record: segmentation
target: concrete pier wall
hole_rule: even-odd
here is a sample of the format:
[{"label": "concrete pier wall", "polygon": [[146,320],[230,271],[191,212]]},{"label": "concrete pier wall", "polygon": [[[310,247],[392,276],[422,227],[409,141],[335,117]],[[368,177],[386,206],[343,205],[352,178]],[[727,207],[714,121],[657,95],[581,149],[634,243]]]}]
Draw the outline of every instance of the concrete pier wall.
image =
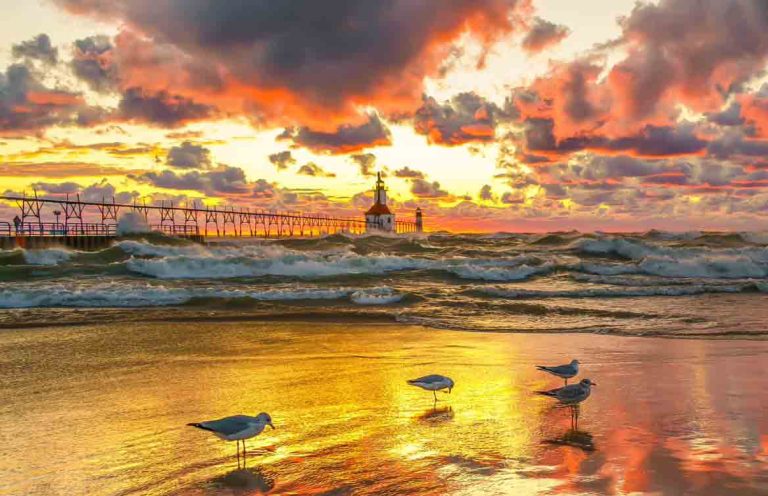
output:
[{"label": "concrete pier wall", "polygon": [[[33,249],[42,249],[54,247],[63,247],[83,251],[93,251],[105,249],[119,239],[117,236],[97,236],[79,235],[77,236],[0,236],[0,248],[5,250],[18,248]],[[186,239],[199,243],[205,243],[205,238],[201,235],[174,236],[176,237]]]}]

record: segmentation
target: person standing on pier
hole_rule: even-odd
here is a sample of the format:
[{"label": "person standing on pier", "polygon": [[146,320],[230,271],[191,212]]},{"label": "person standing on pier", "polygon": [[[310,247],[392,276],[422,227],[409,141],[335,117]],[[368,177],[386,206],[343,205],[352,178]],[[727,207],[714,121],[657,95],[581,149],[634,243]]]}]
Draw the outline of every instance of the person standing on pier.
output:
[{"label": "person standing on pier", "polygon": [[18,234],[20,226],[21,226],[21,220],[18,215],[16,215],[13,220],[14,225],[16,234]]}]

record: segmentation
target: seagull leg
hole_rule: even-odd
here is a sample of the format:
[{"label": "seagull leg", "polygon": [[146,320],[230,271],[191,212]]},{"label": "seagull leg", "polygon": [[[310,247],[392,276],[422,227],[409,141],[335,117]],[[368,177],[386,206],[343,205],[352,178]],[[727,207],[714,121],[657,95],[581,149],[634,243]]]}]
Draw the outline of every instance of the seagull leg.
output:
[{"label": "seagull leg", "polygon": [[575,429],[578,429],[578,421],[580,409],[580,405],[576,404],[574,409],[575,421]]},{"label": "seagull leg", "polygon": [[247,453],[245,440],[243,440],[243,458],[244,462],[243,464],[243,468],[246,468],[246,465]]},{"label": "seagull leg", "polygon": [[236,440],[237,457],[237,461],[238,469],[240,468],[240,449],[239,440]]},{"label": "seagull leg", "polygon": [[565,384],[567,387],[568,383],[568,379],[567,378],[563,379],[565,380]]}]

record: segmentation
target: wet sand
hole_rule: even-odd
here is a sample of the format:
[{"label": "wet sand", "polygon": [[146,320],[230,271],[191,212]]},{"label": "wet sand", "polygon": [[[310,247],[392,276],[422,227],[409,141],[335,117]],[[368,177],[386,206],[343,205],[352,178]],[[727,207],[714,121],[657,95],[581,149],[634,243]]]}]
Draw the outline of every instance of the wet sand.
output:
[{"label": "wet sand", "polygon": [[[680,340],[589,335],[526,335],[460,332],[391,325],[284,322],[127,323],[0,331],[0,494],[291,494],[768,494],[768,342],[739,340]],[[559,385],[558,380],[535,370],[535,363],[561,363],[575,356],[582,360],[583,375],[599,383],[581,409],[578,425],[573,427],[568,409],[553,408],[552,401],[531,392]],[[238,471],[234,445],[184,425],[188,422],[258,411],[270,412],[277,428],[249,441],[248,469]],[[434,371],[453,376],[457,387],[434,406],[431,394],[405,385],[405,380]]]}]

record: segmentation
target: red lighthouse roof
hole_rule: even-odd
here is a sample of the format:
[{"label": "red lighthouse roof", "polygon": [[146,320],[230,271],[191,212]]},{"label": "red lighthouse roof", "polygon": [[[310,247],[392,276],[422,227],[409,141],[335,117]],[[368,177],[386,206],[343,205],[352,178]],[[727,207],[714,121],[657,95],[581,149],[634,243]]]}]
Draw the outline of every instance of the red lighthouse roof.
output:
[{"label": "red lighthouse roof", "polygon": [[391,214],[391,212],[387,206],[383,204],[379,204],[377,203],[372,206],[366,213],[366,215],[380,215]]}]

